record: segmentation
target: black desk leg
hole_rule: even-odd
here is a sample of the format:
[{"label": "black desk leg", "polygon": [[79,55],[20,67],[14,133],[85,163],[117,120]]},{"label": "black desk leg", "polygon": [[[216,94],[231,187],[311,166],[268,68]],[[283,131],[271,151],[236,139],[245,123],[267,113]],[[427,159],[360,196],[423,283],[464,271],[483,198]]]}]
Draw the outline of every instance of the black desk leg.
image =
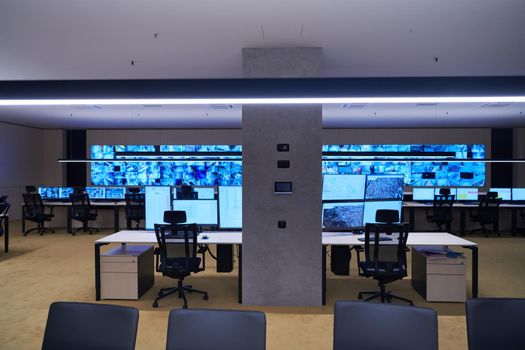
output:
[{"label": "black desk leg", "polygon": [[119,225],[119,207],[115,205],[114,208],[114,232],[118,232],[120,230]]},{"label": "black desk leg", "polygon": [[238,300],[239,304],[242,304],[242,245],[238,245]]},{"label": "black desk leg", "polygon": [[478,280],[479,282],[478,275],[478,247],[476,246],[463,246],[463,248],[471,249],[472,253],[472,298],[477,298],[478,296]]},{"label": "black desk leg", "polygon": [[511,213],[512,217],[511,222],[511,228],[512,236],[516,236],[517,234],[517,208],[512,208]]},{"label": "black desk leg", "polygon": [[465,236],[466,221],[465,208],[460,208],[460,234],[461,236]]},{"label": "black desk leg", "polygon": [[127,219],[126,220],[126,226],[127,230],[131,230],[131,220]]},{"label": "black desk leg", "polygon": [[9,248],[9,216],[6,216],[5,219],[4,238],[4,245],[5,243],[4,249],[6,253],[8,252]]},{"label": "black desk leg", "polygon": [[327,249],[326,245],[322,245],[322,305],[326,305],[326,281],[327,277],[326,272],[326,249]]},{"label": "black desk leg", "polygon": [[415,232],[415,211],[414,207],[410,207],[408,208],[409,214],[409,226],[410,232]]},{"label": "black desk leg", "polygon": [[72,210],[71,206],[68,206],[67,209],[67,224],[66,222],[67,228],[67,233],[72,233]]},{"label": "black desk leg", "polygon": [[26,224],[25,220],[26,216],[25,213],[26,215],[25,205],[22,205],[21,208],[21,212],[22,228],[22,233],[26,233],[25,228]]},{"label": "black desk leg", "polygon": [[100,250],[101,246],[107,245],[109,243],[95,243],[95,279],[96,299],[97,301],[101,300],[101,285],[100,266]]}]

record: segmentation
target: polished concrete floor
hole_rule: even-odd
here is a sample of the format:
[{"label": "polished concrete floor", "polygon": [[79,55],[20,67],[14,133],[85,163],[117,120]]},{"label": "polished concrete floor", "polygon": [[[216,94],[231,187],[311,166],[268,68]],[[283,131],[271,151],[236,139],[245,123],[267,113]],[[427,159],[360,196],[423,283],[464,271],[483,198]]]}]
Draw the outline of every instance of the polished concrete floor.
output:
[{"label": "polished concrete floor", "polygon": [[[62,230],[41,236],[31,232],[27,237],[22,236],[19,222],[11,222],[11,241],[9,253],[0,252],[0,349],[35,349],[40,348],[49,305],[54,301],[72,301],[95,302],[93,241],[111,232],[107,230],[95,235],[79,234],[73,237]],[[207,270],[188,279],[194,287],[208,291],[211,298],[205,302],[199,295],[189,295],[188,300],[190,308],[251,309],[265,311],[267,319],[267,346],[268,350],[281,349],[328,349],[332,348],[333,324],[333,305],[336,300],[356,300],[358,290],[375,290],[375,282],[358,277],[355,268],[355,257],[352,258],[352,276],[336,277],[329,272],[327,286],[327,305],[320,307],[247,307],[237,303],[237,272],[219,274],[215,272],[214,260],[207,258]],[[525,297],[525,238],[504,236],[492,237],[471,236],[467,238],[480,243],[480,268],[479,297]],[[165,345],[168,310],[181,307],[179,298],[173,297],[162,300],[158,309],[152,308],[151,304],[159,288],[174,285],[174,280],[155,275],[155,286],[138,301],[102,301],[108,303],[134,306],[140,309],[140,319],[136,349],[163,349]],[[395,293],[413,299],[417,305],[434,308],[439,313],[439,329],[440,349],[466,349],[466,330],[463,303],[428,303],[411,288],[409,278],[392,284],[390,289]],[[470,264],[470,252],[466,252],[468,259]],[[468,283],[470,288],[470,265]]]}]

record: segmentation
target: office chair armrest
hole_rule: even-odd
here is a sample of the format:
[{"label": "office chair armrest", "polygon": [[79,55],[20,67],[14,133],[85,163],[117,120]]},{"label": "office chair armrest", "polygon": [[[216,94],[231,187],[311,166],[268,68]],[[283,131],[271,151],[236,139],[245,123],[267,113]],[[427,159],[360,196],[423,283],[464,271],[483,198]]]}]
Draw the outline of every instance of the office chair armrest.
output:
[{"label": "office chair armrest", "polygon": [[160,260],[160,248],[156,247],[154,250],[155,260],[155,268],[156,272],[162,272],[159,270]]}]

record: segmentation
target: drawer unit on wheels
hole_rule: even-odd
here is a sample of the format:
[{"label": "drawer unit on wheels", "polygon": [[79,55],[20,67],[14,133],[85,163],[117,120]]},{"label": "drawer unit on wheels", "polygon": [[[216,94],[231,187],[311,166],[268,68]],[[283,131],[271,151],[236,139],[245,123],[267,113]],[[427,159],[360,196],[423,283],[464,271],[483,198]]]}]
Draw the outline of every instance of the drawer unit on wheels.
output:
[{"label": "drawer unit on wheels", "polygon": [[467,289],[466,282],[466,258],[462,255],[455,257],[437,256],[434,254],[429,254],[417,249],[412,249],[412,285],[414,289],[428,301],[449,302],[465,302]]},{"label": "drawer unit on wheels", "polygon": [[101,299],[138,299],[154,285],[154,269],[153,246],[135,245],[124,245],[101,254]]}]

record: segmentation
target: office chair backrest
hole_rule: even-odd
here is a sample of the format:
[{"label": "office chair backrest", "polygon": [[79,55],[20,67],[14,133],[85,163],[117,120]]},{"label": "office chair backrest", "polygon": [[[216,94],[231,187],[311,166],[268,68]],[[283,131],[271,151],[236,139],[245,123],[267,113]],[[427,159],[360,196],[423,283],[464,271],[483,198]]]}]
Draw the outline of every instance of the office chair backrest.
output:
[{"label": "office chair backrest", "polygon": [[266,324],[265,313],[254,311],[221,310],[177,309],[170,311],[169,317],[166,350],[185,350],[189,349],[210,350],[266,350]]},{"label": "office chair backrest", "polygon": [[42,350],[72,349],[78,350],[97,349],[133,350],[135,346],[139,314],[138,309],[124,306],[67,302],[54,302],[50,307],[43,340]]},{"label": "office chair backrest", "polygon": [[[396,250],[395,254],[396,258],[396,266],[402,268],[403,270],[397,273],[406,275],[407,268],[406,257],[406,246],[409,230],[409,223],[385,224],[380,223],[376,224],[369,223],[365,225],[365,246],[364,250],[365,256],[365,261],[368,263],[373,263],[375,273],[389,272],[379,270],[385,267],[380,263],[391,262],[393,261],[385,261],[385,256],[380,252],[385,251],[391,251],[394,246]],[[389,236],[397,232],[397,238],[393,237],[394,243],[390,242],[382,242],[380,234],[385,234]]]},{"label": "office chair backrest", "polygon": [[525,338],[523,335],[523,325],[525,322],[525,299],[499,298],[479,298],[466,301],[466,314],[468,345],[469,350],[510,349],[525,349]]},{"label": "office chair backrest", "polygon": [[6,202],[6,201],[8,197],[8,195],[3,195],[1,196],[0,197],[0,203]]},{"label": "office chair backrest", "polygon": [[450,188],[440,188],[439,193],[441,195],[450,195],[451,191]]},{"label": "office chair backrest", "polygon": [[399,211],[397,210],[385,209],[381,209],[376,211],[375,221],[379,223],[387,223],[391,224],[399,221]]},{"label": "office chair backrest", "polygon": [[163,219],[165,223],[172,224],[174,224],[172,225],[184,223],[187,221],[186,212],[184,211],[165,211],[164,214]]},{"label": "office chair backrest", "polygon": [[25,186],[26,192],[27,193],[36,193],[37,191],[37,190],[36,186],[32,185],[27,185]]},{"label": "office chair backrest", "polygon": [[[169,266],[168,261],[171,258],[185,258],[185,270],[180,270],[180,272],[190,272],[191,270],[193,259],[197,259],[197,247],[198,249],[197,241],[198,229],[196,224],[155,224],[154,226],[157,242],[159,247],[161,267],[165,267]],[[184,256],[171,256],[172,250],[168,249],[170,235],[178,234],[179,233],[183,233],[184,241]],[[180,244],[174,243],[178,246]]]},{"label": "office chair backrest", "polygon": [[336,301],[334,309],[334,331],[333,350],[375,350],[379,349],[428,350],[438,350],[438,325],[436,312],[431,309],[412,306],[373,303],[358,301]]},{"label": "office chair backrest", "polygon": [[145,194],[135,193],[127,193],[129,194],[125,194],[126,210],[133,211],[131,212],[135,213],[138,211],[145,211]]},{"label": "office chair backrest", "polygon": [[26,215],[30,217],[45,213],[44,212],[44,207],[42,199],[39,193],[22,193],[25,206],[25,211]]},{"label": "office chair backrest", "polygon": [[6,221],[6,216],[10,208],[10,205],[7,201],[6,203],[5,198],[3,202],[2,200],[0,203],[0,235],[1,237],[4,233],[4,226],[3,222]]},{"label": "office chair backrest", "polygon": [[490,191],[486,193],[486,198],[489,199],[496,199],[498,196],[498,192],[490,192]]}]

